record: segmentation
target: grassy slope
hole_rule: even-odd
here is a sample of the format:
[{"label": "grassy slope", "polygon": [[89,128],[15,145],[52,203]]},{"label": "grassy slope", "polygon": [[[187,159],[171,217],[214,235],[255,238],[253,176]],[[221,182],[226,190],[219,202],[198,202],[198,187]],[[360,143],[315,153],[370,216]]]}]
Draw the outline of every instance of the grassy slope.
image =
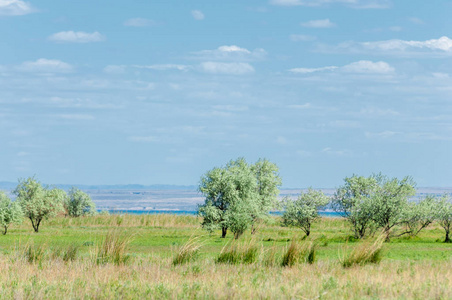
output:
[{"label": "grassy slope", "polygon": [[[38,234],[33,233],[29,221],[11,228],[6,236],[0,236],[0,270],[8,270],[0,272],[0,298],[90,298],[94,297],[109,298],[117,297],[132,298],[146,297],[165,298],[244,298],[315,298],[320,296],[327,299],[348,298],[448,298],[452,293],[452,244],[441,243],[444,232],[434,225],[422,232],[418,238],[393,238],[390,243],[385,244],[383,262],[379,265],[369,265],[343,269],[340,265],[338,257],[352,248],[356,243],[347,242],[350,232],[346,223],[339,219],[323,219],[314,226],[311,239],[318,239],[320,245],[317,252],[318,261],[312,265],[303,264],[290,268],[275,266],[265,266],[260,262],[250,265],[229,265],[215,264],[214,259],[229,240],[219,238],[219,233],[209,235],[199,228],[200,220],[193,216],[143,215],[127,215],[123,216],[100,216],[80,219],[58,218],[44,222]],[[125,266],[97,265],[92,262],[93,249],[113,227],[133,237],[127,252],[133,257]],[[262,226],[255,238],[260,248],[261,257],[273,246],[281,253],[291,238],[303,236],[300,230],[279,227],[276,221],[274,225]],[[191,237],[201,235],[203,245],[200,258],[196,261],[182,266],[172,266],[171,261],[177,249]],[[32,242],[36,245],[43,244],[48,254],[41,262],[30,264],[23,259],[22,249]],[[78,257],[74,262],[65,263],[60,259],[51,258],[52,249],[63,248],[72,244],[81,245]],[[240,239],[247,240],[251,236],[245,235]]]}]

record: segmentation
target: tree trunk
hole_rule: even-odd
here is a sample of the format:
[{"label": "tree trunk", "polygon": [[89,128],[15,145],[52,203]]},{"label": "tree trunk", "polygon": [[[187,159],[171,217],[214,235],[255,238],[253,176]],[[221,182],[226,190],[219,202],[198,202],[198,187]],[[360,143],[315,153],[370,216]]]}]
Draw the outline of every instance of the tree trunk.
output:
[{"label": "tree trunk", "polygon": [[447,243],[451,243],[452,241],[450,238],[450,231],[448,230],[446,230],[446,234],[445,241],[443,242]]},{"label": "tree trunk", "polygon": [[39,226],[42,219],[38,219],[35,224],[34,220],[31,217],[30,219],[32,223],[33,228],[36,234],[37,232],[38,234],[39,228]]},{"label": "tree trunk", "polygon": [[222,234],[221,238],[225,238],[227,233],[227,227],[222,227]]},{"label": "tree trunk", "polygon": [[251,227],[251,234],[254,235],[257,231],[257,227],[254,226],[254,223]]},{"label": "tree trunk", "polygon": [[7,228],[9,227],[5,226],[4,225],[4,230],[3,235],[6,235],[7,231]]}]

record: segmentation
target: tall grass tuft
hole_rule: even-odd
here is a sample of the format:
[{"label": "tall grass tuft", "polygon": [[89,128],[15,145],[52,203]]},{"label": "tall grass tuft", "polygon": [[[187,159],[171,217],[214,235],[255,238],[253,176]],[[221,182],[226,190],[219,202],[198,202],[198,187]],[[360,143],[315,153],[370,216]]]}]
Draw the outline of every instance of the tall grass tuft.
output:
[{"label": "tall grass tuft", "polygon": [[199,241],[200,237],[190,237],[190,239],[181,247],[180,248],[173,259],[173,265],[175,265],[184,264],[189,262],[194,261],[199,257],[199,251],[202,246],[203,246]]},{"label": "tall grass tuft", "polygon": [[27,243],[23,251],[23,256],[28,263],[42,263],[46,255],[47,251],[47,247],[45,244],[41,244],[35,245],[32,241],[31,243]]},{"label": "tall grass tuft", "polygon": [[339,258],[341,263],[344,268],[350,267],[354,265],[364,265],[370,263],[376,264],[380,262],[382,258],[383,245],[386,238],[386,234],[380,234],[374,241],[368,240],[360,242],[346,257],[344,256]]},{"label": "tall grass tuft", "polygon": [[258,246],[254,240],[250,240],[249,243],[241,243],[234,241],[225,245],[216,260],[216,264],[217,263],[240,264],[238,263],[251,264],[257,261],[258,255]]},{"label": "tall grass tuft", "polygon": [[306,263],[313,264],[316,259],[316,255],[317,245],[313,242],[305,242],[301,243],[294,239],[293,239],[283,256],[281,265],[285,267],[286,266],[290,267],[299,263]]},{"label": "tall grass tuft", "polygon": [[104,238],[102,244],[95,247],[93,255],[95,263],[98,264],[114,263],[116,265],[126,264],[129,260],[130,256],[127,252],[127,248],[132,238],[117,230],[113,230],[108,232]]}]

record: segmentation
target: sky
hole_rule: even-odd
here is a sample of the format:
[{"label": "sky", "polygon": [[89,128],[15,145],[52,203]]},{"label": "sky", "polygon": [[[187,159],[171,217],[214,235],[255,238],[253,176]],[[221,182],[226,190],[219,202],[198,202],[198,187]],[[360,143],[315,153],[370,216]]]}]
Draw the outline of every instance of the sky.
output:
[{"label": "sky", "polygon": [[394,177],[412,176],[420,187],[452,187],[452,5],[452,1],[398,0],[280,0],[128,1],[110,0],[50,1],[0,0],[0,181],[12,181],[34,175],[42,182],[54,184],[161,184],[196,185],[204,172],[243,156],[251,163],[263,157],[277,164],[285,187],[304,187],[333,188],[342,184],[345,177],[355,174],[368,176],[376,171]]}]

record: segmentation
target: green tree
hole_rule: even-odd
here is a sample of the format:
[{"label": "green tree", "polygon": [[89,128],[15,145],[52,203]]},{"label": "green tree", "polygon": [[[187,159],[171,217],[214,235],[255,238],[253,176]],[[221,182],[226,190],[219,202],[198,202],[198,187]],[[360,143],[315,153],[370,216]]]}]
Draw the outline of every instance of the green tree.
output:
[{"label": "green tree", "polygon": [[440,209],[440,203],[434,195],[428,195],[423,199],[418,202],[419,203],[413,202],[408,203],[402,218],[403,222],[406,226],[406,231],[398,235],[408,234],[411,236],[417,236],[421,230],[422,230],[432,223],[437,219],[438,212]]},{"label": "green tree", "polygon": [[272,163],[266,159],[260,159],[253,165],[251,165],[251,169],[255,176],[257,183],[258,202],[256,206],[257,210],[252,213],[252,233],[253,235],[256,231],[255,223],[260,220],[267,221],[269,218],[269,211],[275,208],[278,202],[277,197],[279,194],[279,186],[281,186],[282,182],[278,172],[279,170],[276,164]]},{"label": "green tree", "polygon": [[68,196],[64,204],[67,214],[72,217],[77,217],[89,215],[93,215],[96,213],[96,209],[95,205],[88,194],[73,186],[69,192],[68,191]]},{"label": "green tree", "polygon": [[51,189],[47,187],[44,187],[33,177],[25,179],[20,179],[19,183],[14,192],[17,197],[16,201],[20,204],[25,217],[31,220],[34,231],[38,232],[42,220],[53,217],[58,213],[64,211],[63,204],[66,200],[67,196],[66,192],[60,189],[55,188]]},{"label": "green tree", "polygon": [[2,191],[0,191],[0,225],[4,228],[3,235],[6,235],[8,228],[11,223],[18,223],[22,221],[23,214],[20,205],[16,202],[12,202],[10,198]]},{"label": "green tree", "polygon": [[450,235],[450,234],[452,227],[452,204],[450,199],[448,195],[444,195],[440,200],[439,203],[439,207],[437,216],[437,220],[441,227],[443,227],[445,231],[445,238],[444,242],[447,243],[451,243],[452,241]]},{"label": "green tree", "polygon": [[372,218],[378,227],[383,228],[386,235],[386,240],[389,241],[391,231],[394,227],[403,223],[403,216],[408,206],[408,199],[416,194],[415,184],[411,177],[408,176],[400,180],[396,178],[389,179],[389,178],[380,174],[376,176],[379,186],[377,191],[371,199],[371,209],[370,209]]},{"label": "green tree", "polygon": [[205,204],[198,206],[198,212],[203,218],[202,227],[210,231],[221,228],[223,239],[226,235],[229,228],[237,238],[258,220],[265,219],[270,210],[274,206],[278,192],[277,187],[280,182],[277,166],[265,160],[259,160],[255,165],[250,165],[242,158],[230,161],[225,167],[212,169],[202,176],[199,190],[205,197]]},{"label": "green tree", "polygon": [[368,177],[354,175],[351,177],[346,177],[344,185],[337,189],[333,198],[332,205],[335,210],[343,215],[351,225],[355,238],[363,238],[366,234],[373,226],[371,207],[371,203],[372,197],[374,197],[378,189],[377,175],[373,175]]},{"label": "green tree", "polygon": [[316,221],[319,217],[318,210],[328,204],[330,200],[327,196],[324,195],[322,191],[312,190],[314,189],[309,188],[307,192],[300,194],[296,200],[293,200],[287,197],[283,200],[284,212],[282,217],[284,226],[290,226],[297,227],[301,229],[305,232],[306,236],[309,236],[311,232],[311,227],[312,223]]}]

